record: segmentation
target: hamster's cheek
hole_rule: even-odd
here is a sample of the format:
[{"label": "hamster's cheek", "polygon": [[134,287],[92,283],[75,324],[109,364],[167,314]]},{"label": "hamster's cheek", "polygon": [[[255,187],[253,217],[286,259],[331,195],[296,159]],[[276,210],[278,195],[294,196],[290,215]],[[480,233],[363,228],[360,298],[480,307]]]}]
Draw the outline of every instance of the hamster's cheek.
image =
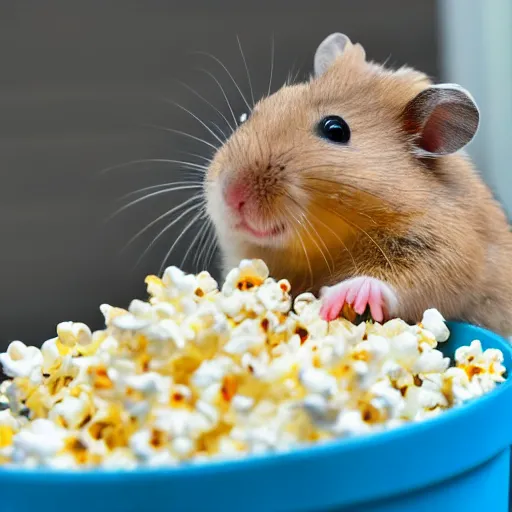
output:
[{"label": "hamster's cheek", "polygon": [[206,206],[206,211],[210,220],[213,224],[217,239],[224,254],[229,247],[242,242],[241,241],[235,229],[235,220],[228,210],[222,196],[220,181],[215,182],[207,182],[205,186]]},{"label": "hamster's cheek", "polygon": [[225,208],[220,188],[218,184],[214,184],[208,183],[205,187],[206,209],[208,214],[214,222],[221,219],[225,212]]},{"label": "hamster's cheek", "polygon": [[206,180],[210,182],[214,182],[220,179],[221,173],[223,167],[222,160],[222,156],[221,152],[223,148],[221,148],[212,158],[208,166],[206,173]]}]

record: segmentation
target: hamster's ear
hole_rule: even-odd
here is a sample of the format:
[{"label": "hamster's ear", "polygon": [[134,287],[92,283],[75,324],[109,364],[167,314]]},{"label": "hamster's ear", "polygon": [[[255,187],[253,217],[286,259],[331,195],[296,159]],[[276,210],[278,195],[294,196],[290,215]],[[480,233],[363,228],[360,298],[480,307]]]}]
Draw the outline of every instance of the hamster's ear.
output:
[{"label": "hamster's ear", "polygon": [[406,107],[404,111],[404,121],[406,130],[417,136],[417,145],[420,151],[432,155],[440,156],[454,153],[468,144],[472,139],[477,131],[479,123],[479,110],[473,98],[467,91],[457,84],[439,84],[431,87],[419,93]]},{"label": "hamster's ear", "polygon": [[324,39],[316,50],[314,58],[314,73],[316,77],[324,73],[331,65],[338,56],[342,55],[347,46],[351,45],[351,41],[346,35],[339,33],[333,33]]}]

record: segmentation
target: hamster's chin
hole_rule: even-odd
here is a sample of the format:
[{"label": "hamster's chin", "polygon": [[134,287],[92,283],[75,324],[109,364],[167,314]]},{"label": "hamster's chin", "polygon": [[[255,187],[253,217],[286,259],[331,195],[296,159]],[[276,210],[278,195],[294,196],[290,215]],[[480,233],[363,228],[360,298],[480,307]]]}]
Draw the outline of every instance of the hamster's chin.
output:
[{"label": "hamster's chin", "polygon": [[241,240],[252,245],[263,247],[283,247],[289,236],[287,227],[283,225],[277,225],[265,230],[257,229],[246,222],[242,220],[233,226],[234,235]]}]

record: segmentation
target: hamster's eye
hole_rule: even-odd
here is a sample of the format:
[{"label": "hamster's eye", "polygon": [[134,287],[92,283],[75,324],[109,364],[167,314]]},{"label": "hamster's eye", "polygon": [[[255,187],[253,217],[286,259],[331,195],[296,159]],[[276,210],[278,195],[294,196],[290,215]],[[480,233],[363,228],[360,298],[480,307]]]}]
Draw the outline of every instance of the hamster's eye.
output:
[{"label": "hamster's eye", "polygon": [[318,126],[319,135],[335,143],[347,143],[350,138],[350,129],[348,125],[341,117],[332,115],[326,117],[321,120]]}]

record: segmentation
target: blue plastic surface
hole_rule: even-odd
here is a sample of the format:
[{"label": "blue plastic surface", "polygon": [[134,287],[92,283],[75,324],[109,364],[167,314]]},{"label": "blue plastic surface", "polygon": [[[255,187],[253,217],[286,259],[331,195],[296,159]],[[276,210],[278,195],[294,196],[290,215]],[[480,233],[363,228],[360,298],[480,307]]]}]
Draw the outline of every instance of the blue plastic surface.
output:
[{"label": "blue plastic surface", "polygon": [[[130,472],[94,471],[71,473],[0,469],[0,512],[40,512],[66,510],[77,512],[97,512],[230,511],[261,511],[428,512],[483,511],[506,512],[508,508],[510,473],[510,446],[512,442],[512,378],[486,396],[427,421],[383,433],[315,446],[290,453],[249,458],[241,461],[212,463],[169,469],[147,469]],[[484,348],[494,347],[503,350],[506,368],[512,369],[512,350],[508,343],[498,336],[477,327],[452,322],[450,339],[442,348],[450,357],[458,346],[480,339]]]}]

